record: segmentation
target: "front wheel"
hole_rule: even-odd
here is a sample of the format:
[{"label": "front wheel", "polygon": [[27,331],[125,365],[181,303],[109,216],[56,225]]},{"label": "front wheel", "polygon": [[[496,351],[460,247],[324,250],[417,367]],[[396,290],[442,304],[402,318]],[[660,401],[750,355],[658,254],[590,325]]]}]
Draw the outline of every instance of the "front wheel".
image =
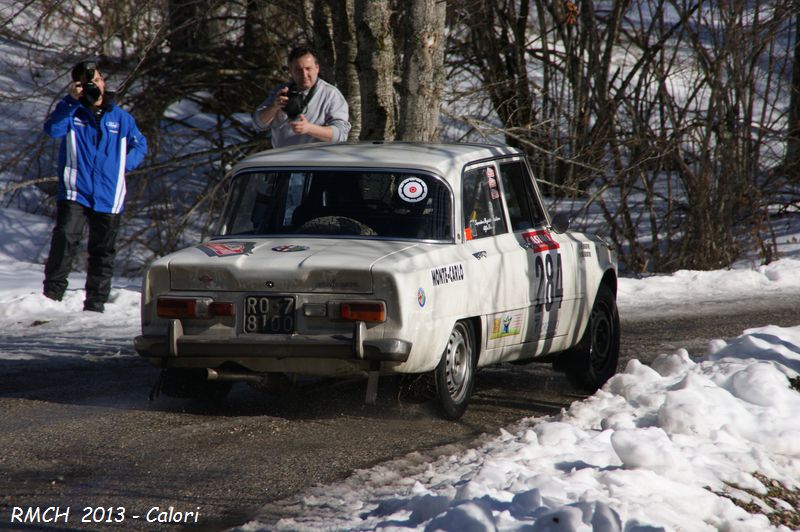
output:
[{"label": "front wheel", "polygon": [[562,354],[560,363],[570,381],[589,392],[593,392],[600,388],[609,378],[615,374],[619,357],[620,335],[619,317],[614,294],[608,286],[600,285],[586,330],[580,342],[574,347]]},{"label": "front wheel", "polygon": [[457,420],[464,414],[473,391],[474,385],[476,362],[475,342],[473,328],[469,322],[460,321],[455,324],[439,363],[434,371],[435,379],[437,400],[440,412],[443,417],[450,420]]}]

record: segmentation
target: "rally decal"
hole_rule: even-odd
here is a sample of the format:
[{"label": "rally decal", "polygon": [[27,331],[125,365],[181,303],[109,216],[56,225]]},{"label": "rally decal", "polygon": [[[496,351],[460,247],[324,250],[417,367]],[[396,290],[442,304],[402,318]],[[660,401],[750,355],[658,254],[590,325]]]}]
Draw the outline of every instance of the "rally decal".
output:
[{"label": "rally decal", "polygon": [[398,190],[398,194],[403,201],[410,203],[417,203],[423,200],[427,197],[427,185],[422,179],[415,177],[410,177],[403,180],[399,185]]},{"label": "rally decal", "polygon": [[522,330],[522,311],[517,311],[496,315],[492,318],[489,339],[493,340],[509,336],[519,335]]},{"label": "rally decal", "polygon": [[524,247],[532,250],[536,253],[559,249],[560,246],[558,242],[554,241],[548,230],[534,230],[521,234],[525,242]]},{"label": "rally decal", "polygon": [[296,245],[283,245],[281,246],[277,246],[270,249],[276,252],[298,252],[308,250],[309,248],[308,246]]},{"label": "rally decal", "polygon": [[433,286],[438,286],[443,284],[447,284],[464,280],[464,269],[462,264],[459,263],[430,269],[432,282]]},{"label": "rally decal", "polygon": [[499,199],[500,195],[499,191],[497,189],[497,184],[496,175],[493,167],[490,166],[485,168],[485,174],[487,182],[490,192],[491,199],[495,200]]},{"label": "rally decal", "polygon": [[250,255],[256,242],[233,242],[215,243],[211,242],[202,244],[196,247],[210,257],[219,257],[241,255]]},{"label": "rally decal", "polygon": [[491,218],[485,217],[479,220],[473,220],[469,223],[475,222],[473,223],[480,229],[482,234],[486,234],[491,232],[495,224],[502,221],[502,218],[498,216],[494,216]]},{"label": "rally decal", "polygon": [[424,290],[421,286],[418,290],[417,295],[417,300],[420,307],[420,309],[424,307],[427,301],[427,298]]}]

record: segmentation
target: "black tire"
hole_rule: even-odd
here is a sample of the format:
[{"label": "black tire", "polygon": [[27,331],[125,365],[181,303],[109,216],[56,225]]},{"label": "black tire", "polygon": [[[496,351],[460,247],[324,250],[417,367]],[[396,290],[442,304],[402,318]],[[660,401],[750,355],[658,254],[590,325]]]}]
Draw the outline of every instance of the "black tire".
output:
[{"label": "black tire", "polygon": [[376,231],[359,220],[343,216],[323,216],[308,220],[301,225],[293,232],[297,233],[316,234],[353,235],[358,236],[377,236]]},{"label": "black tire", "polygon": [[224,399],[231,390],[233,383],[229,381],[208,381],[206,369],[195,369],[172,368],[164,370],[161,387],[161,392],[168,397],[197,399],[206,401],[216,401]]},{"label": "black tire", "polygon": [[592,393],[599,389],[610,378],[616,373],[619,357],[620,335],[619,317],[614,294],[609,287],[603,284],[599,288],[584,335],[577,345],[561,354],[554,365],[558,369],[563,369],[570,381],[577,386]]},{"label": "black tire", "polygon": [[472,394],[474,386],[476,363],[475,336],[471,323],[464,321],[459,321],[455,325],[451,333],[439,363],[434,371],[437,402],[441,416],[449,420],[457,420],[464,414]]}]

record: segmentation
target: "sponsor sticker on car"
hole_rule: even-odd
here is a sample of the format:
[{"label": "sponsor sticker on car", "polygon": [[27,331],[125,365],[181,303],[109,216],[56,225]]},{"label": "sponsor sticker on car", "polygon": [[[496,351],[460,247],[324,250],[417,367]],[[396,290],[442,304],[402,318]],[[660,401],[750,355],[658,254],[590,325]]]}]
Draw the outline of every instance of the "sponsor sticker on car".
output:
[{"label": "sponsor sticker on car", "polygon": [[522,234],[526,247],[536,253],[558,249],[560,247],[559,243],[554,240],[548,230],[541,229],[543,230],[534,230]]},{"label": "sponsor sticker on car", "polygon": [[254,242],[227,242],[223,243],[205,243],[196,247],[210,257],[220,257],[236,255],[249,255],[252,251],[255,244]]}]

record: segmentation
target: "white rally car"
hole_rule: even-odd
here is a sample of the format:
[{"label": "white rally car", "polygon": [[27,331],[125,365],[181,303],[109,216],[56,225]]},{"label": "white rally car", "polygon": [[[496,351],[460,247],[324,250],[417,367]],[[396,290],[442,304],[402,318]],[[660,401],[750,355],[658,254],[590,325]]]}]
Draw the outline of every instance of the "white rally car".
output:
[{"label": "white rally car", "polygon": [[524,155],[507,146],[468,144],[362,143],[356,144],[316,144],[266,151],[243,160],[231,171],[226,206],[215,238],[156,260],[148,269],[142,286],[142,335],[134,339],[137,352],[162,369],[164,394],[224,394],[232,381],[264,379],[271,375],[368,376],[367,400],[374,400],[377,375],[391,373],[429,374],[435,383],[437,402],[444,418],[460,418],[472,394],[477,367],[555,354],[568,374],[592,390],[602,385],[616,370],[619,347],[619,322],[615,299],[617,282],[615,254],[603,239],[566,230],[566,221],[549,217]]}]

